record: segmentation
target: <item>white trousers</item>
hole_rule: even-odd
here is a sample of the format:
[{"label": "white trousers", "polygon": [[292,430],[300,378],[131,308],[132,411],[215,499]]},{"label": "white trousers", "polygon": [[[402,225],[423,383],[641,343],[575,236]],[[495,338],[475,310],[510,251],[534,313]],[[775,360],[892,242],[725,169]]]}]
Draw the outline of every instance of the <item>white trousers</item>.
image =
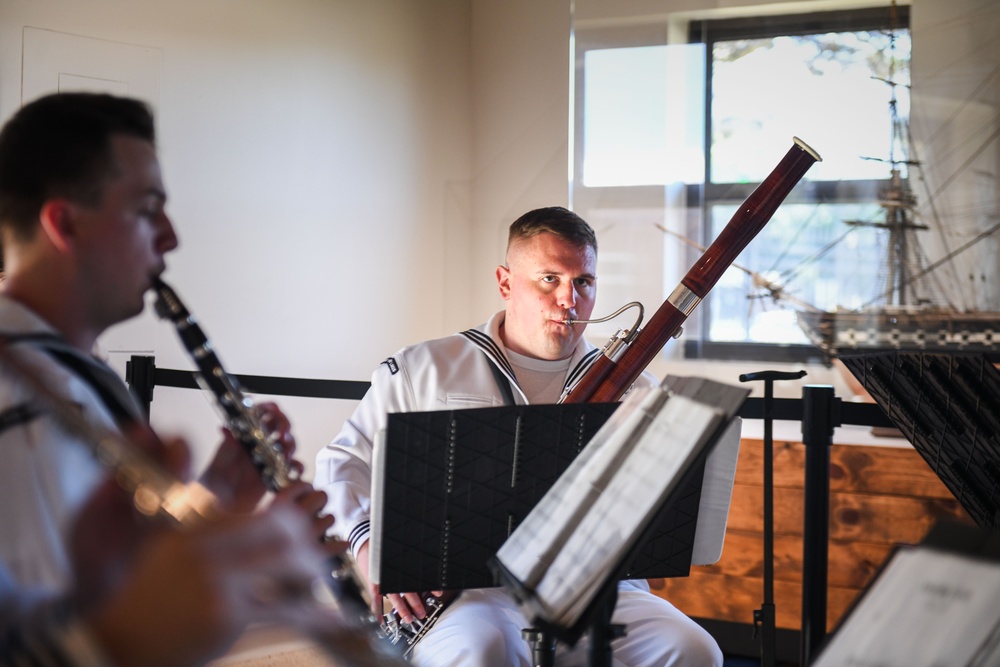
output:
[{"label": "white trousers", "polygon": [[[530,626],[513,600],[502,588],[467,590],[449,606],[431,630],[414,648],[412,662],[419,667],[532,667],[531,647],[521,636],[521,630]],[[650,593],[643,582],[622,582],[619,586],[618,599],[611,622],[625,625],[627,635],[612,641],[613,663],[616,667],[722,667],[722,654],[715,640],[702,628],[666,601]],[[559,667],[588,665],[588,637],[583,637],[571,650],[557,642],[556,663]]]}]

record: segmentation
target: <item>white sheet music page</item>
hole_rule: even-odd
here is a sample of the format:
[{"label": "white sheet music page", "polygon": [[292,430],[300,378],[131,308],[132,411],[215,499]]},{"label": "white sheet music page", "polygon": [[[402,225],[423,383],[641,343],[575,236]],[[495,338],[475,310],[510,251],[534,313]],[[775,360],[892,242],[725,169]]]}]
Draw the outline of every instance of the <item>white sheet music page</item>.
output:
[{"label": "white sheet music page", "polygon": [[541,600],[556,601],[564,608],[553,621],[566,627],[574,625],[614,566],[618,564],[670,492],[679,484],[682,473],[691,463],[704,439],[714,431],[721,417],[717,410],[682,396],[673,396],[664,406],[615,476],[613,481],[597,500],[564,547],[549,573],[536,590]]},{"label": "white sheet music page", "polygon": [[918,547],[899,550],[815,661],[812,667],[831,667],[848,665],[860,667],[983,667],[1000,665],[1000,564],[928,547]]},{"label": "white sheet music page", "polygon": [[[652,420],[668,394],[657,387],[649,387],[632,393],[613,414],[505,543],[498,552],[498,559],[529,589],[535,588],[572,530],[590,507],[599,491],[607,482],[601,478],[618,467],[614,460],[624,451],[628,451]],[[577,479],[590,480],[588,484],[576,484]]]},{"label": "white sheet music page", "polygon": [[[523,582],[522,574],[537,570],[540,550],[526,538],[514,542],[514,536],[538,539],[545,551],[555,550],[554,557],[546,552],[550,564],[543,570],[539,581],[532,585],[536,597],[526,603],[541,619],[566,627],[574,625],[601,586],[638,538],[666,497],[680,482],[680,478],[696,457],[701,445],[714,433],[724,415],[717,409],[675,394],[663,403],[653,418],[637,437],[627,427],[645,421],[648,414],[620,425],[621,436],[602,443],[608,449],[612,444],[625,445],[613,453],[602,451],[600,457],[592,457],[589,475],[565,476],[572,491],[563,495],[585,505],[580,513],[575,507],[568,515],[559,511],[560,498],[545,497],[498,553],[499,562]],[[648,409],[657,405],[647,395],[643,402]],[[517,534],[529,523],[531,533],[523,537]],[[544,504],[555,505],[542,514],[537,511]],[[598,470],[598,465],[611,465],[606,470]],[[593,442],[580,455],[588,453]]]}]

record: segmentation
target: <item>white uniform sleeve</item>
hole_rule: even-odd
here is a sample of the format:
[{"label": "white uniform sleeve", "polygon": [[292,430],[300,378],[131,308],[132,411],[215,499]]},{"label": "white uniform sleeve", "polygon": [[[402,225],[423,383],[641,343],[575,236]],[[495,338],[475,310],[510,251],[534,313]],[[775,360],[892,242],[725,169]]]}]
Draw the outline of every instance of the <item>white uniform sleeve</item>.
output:
[{"label": "white uniform sleeve", "polygon": [[413,411],[412,391],[408,377],[397,356],[379,366],[372,375],[372,385],[350,418],[336,437],[317,454],[314,485],[328,494],[329,499],[325,511],[336,518],[331,534],[350,543],[353,555],[357,557],[357,551],[368,541],[371,500],[370,494],[372,477],[371,462],[375,433],[386,425],[387,413]]}]

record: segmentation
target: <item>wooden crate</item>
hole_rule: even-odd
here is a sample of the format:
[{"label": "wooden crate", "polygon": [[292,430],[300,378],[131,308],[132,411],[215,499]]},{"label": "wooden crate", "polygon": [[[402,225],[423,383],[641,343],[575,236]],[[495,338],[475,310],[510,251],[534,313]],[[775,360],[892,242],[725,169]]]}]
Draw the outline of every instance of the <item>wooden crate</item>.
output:
[{"label": "wooden crate", "polygon": [[[828,573],[828,627],[832,629],[898,543],[918,543],[937,519],[947,517],[971,521],[958,502],[915,450],[908,447],[833,445],[831,451],[829,568]],[[655,593],[667,599],[691,617],[752,624],[754,611],[763,603],[763,442],[757,438],[742,440],[725,543],[721,560],[713,566],[694,566],[689,577],[649,581]],[[774,597],[777,627],[798,630],[801,622],[801,585],[805,448],[800,442],[774,441]]]}]

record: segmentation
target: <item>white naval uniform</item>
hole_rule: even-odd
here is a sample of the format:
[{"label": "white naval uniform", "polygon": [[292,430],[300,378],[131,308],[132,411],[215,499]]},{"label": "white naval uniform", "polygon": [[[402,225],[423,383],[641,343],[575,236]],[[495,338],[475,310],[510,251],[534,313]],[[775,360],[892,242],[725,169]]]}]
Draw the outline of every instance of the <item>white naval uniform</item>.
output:
[{"label": "white naval uniform", "polygon": [[[504,397],[491,366],[498,368],[509,383],[516,404],[530,403],[519,386],[499,335],[504,318],[503,310],[478,328],[404,348],[381,364],[372,375],[372,386],[336,438],[317,454],[315,485],[330,496],[325,510],[336,518],[335,531],[350,542],[354,555],[369,538],[371,463],[374,434],[385,426],[388,413],[504,406]],[[530,648],[519,633],[530,625],[503,588],[468,590],[453,602],[414,650],[413,661],[422,667],[453,665],[494,667],[532,665]],[[612,622],[626,625],[626,635],[612,643],[614,665],[682,665],[709,667],[723,663],[720,649],[708,633],[666,601],[651,594],[644,580],[621,582]],[[564,386],[574,382],[591,364],[600,351],[582,338],[571,358]],[[587,663],[586,638],[571,651],[559,646],[556,665],[583,665]],[[636,383],[651,383],[649,374]]]},{"label": "white naval uniform", "polygon": [[[102,659],[89,637],[82,634],[73,615],[63,599],[73,585],[73,572],[67,545],[75,514],[109,472],[96,461],[89,444],[65,432],[40,406],[33,390],[17,373],[0,365],[0,450],[4,453],[0,470],[0,486],[4,491],[4,505],[0,520],[0,663],[59,665],[98,665]],[[82,417],[100,429],[117,431],[114,415],[92,384],[42,348],[74,357],[77,363],[89,367],[90,374],[101,379],[102,388],[119,399],[118,406],[139,417],[138,407],[131,401],[126,387],[105,364],[72,348],[47,322],[19,303],[0,294],[0,335],[21,362],[31,367],[39,380],[78,407]]]}]

